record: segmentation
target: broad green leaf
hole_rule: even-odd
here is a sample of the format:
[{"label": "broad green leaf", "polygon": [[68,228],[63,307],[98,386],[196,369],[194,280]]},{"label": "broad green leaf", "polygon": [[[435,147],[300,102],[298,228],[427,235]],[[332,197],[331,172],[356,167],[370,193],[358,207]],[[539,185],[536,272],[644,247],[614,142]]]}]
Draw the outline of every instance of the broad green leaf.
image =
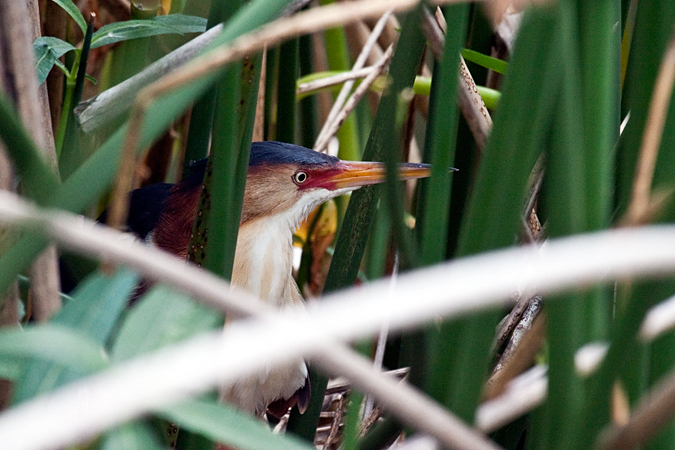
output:
[{"label": "broad green leaf", "polygon": [[472,50],[465,49],[461,51],[462,56],[468,61],[472,62],[486,68],[494,71],[501,74],[505,74],[508,68],[508,64],[500,59],[494,58]]},{"label": "broad green leaf", "polygon": [[175,15],[157,17],[147,20],[131,20],[122,22],[118,22],[103,26],[93,35],[91,49],[122,41],[165,34],[172,34],[195,33],[206,31],[206,19],[199,17],[175,14]]},{"label": "broad green leaf", "polygon": [[60,57],[69,51],[76,50],[76,47],[67,42],[55,37],[47,36],[42,36],[34,40],[33,46],[36,51],[40,48],[47,48],[53,52],[56,57]]},{"label": "broad green leaf", "polygon": [[201,434],[210,439],[233,447],[242,450],[312,450],[312,446],[290,435],[282,436],[275,434],[265,425],[260,421],[245,414],[228,405],[200,400],[188,400],[158,411],[159,415],[187,430]]},{"label": "broad green leaf", "polygon": [[75,4],[70,0],[52,0],[62,8],[70,15],[80,28],[83,34],[86,34],[87,25],[86,21]]},{"label": "broad green leaf", "polygon": [[213,328],[223,323],[219,314],[201,305],[197,304],[186,295],[177,293],[165,286],[160,285],[155,287],[130,310],[121,327],[113,346],[112,358],[117,361],[127,359],[143,353],[151,351],[194,335],[199,332]]},{"label": "broad green leaf", "polygon": [[55,317],[54,322],[75,328],[82,331],[101,344],[105,343],[110,332],[118,319],[138,281],[138,276],[133,272],[126,270],[121,270],[110,277],[101,273],[96,273],[89,277],[73,294],[73,301]]},{"label": "broad green leaf", "polygon": [[[81,335],[87,337],[101,347],[106,343],[110,334],[135,287],[138,280],[137,275],[127,270],[122,270],[111,276],[95,273],[84,281],[73,295],[73,299],[66,305],[52,321],[54,325],[66,327]],[[49,391],[59,386],[78,378],[81,374],[57,365],[41,361],[33,361],[28,367],[25,375],[16,386],[15,402],[19,402],[31,398],[40,393]]]},{"label": "broad green leaf", "polygon": [[39,37],[34,41],[33,45],[36,61],[36,70],[39,84],[42,84],[46,79],[50,71],[57,62],[59,57],[72,50],[76,50],[76,48],[70,44],[60,39],[53,37]]},{"label": "broad green leaf", "polygon": [[200,33],[206,31],[207,20],[198,16],[179,14],[171,14],[169,15],[165,15],[154,17],[151,21],[160,23],[168,27],[170,27],[181,33]]},{"label": "broad green leaf", "polygon": [[60,366],[66,366],[81,374],[89,374],[107,367],[108,360],[101,345],[90,338],[71,329],[61,326],[47,324],[38,326],[0,331],[0,360],[12,359],[20,364],[22,360],[30,358],[49,361]]},{"label": "broad green leaf", "polygon": [[9,358],[0,358],[0,379],[13,380],[11,381],[18,380],[24,375],[26,363],[17,359]]},{"label": "broad green leaf", "polygon": [[[433,92],[429,84],[429,94],[433,100],[430,104],[430,109],[424,153],[424,161],[432,164],[431,177],[421,183],[420,198],[424,200],[419,204],[416,226],[420,239],[420,262],[424,265],[431,265],[447,258],[448,228],[450,217],[452,176],[446,168],[454,166],[457,146],[458,112],[457,104],[458,90],[458,79],[456,75],[459,64],[459,50],[466,39],[466,35],[469,12],[468,5],[447,6],[444,12],[449,21],[442,59],[434,64]],[[414,82],[418,84],[419,75]]]},{"label": "broad green leaf", "polygon": [[121,426],[106,434],[100,447],[100,450],[118,450],[122,449],[135,450],[139,449],[148,450],[161,450],[167,448],[158,441],[157,434],[148,424],[137,422],[133,422]]}]

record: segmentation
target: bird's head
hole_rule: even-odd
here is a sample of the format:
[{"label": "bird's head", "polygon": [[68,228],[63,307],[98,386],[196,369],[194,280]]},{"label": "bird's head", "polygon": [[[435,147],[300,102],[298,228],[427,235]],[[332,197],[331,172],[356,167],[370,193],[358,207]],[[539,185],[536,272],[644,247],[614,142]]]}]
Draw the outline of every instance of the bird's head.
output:
[{"label": "bird's head", "polygon": [[[313,208],[330,199],[363,186],[383,182],[387,171],[382,163],[364,162],[349,162],[302,147],[290,144],[269,141],[252,143],[241,220],[241,225],[260,219],[280,219],[292,230],[306,217]],[[163,184],[144,187],[133,192],[131,196],[128,224],[130,229],[143,239],[150,234],[158,246],[183,257],[187,254],[206,166],[206,159],[193,164],[191,174],[178,185]],[[430,165],[405,163],[399,165],[399,176],[401,180],[427,177],[430,173]]]},{"label": "bird's head", "polygon": [[[283,215],[296,225],[315,207],[330,199],[363,186],[384,182],[386,171],[383,163],[346,161],[296,145],[270,141],[252,143],[241,223],[259,218]],[[401,180],[427,177],[430,173],[430,165],[405,163],[399,165],[399,176]]]}]

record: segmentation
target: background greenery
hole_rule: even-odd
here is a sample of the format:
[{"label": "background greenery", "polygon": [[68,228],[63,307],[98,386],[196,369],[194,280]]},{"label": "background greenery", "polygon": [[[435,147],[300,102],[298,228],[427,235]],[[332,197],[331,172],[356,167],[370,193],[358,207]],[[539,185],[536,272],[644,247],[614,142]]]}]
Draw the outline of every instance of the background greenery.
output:
[{"label": "background greenery", "polygon": [[[675,5],[668,1],[560,0],[524,9],[512,52],[497,54],[504,62],[489,58],[494,23],[501,21],[500,4],[452,3],[441,7],[449,31],[439,40],[427,29],[436,7],[423,3],[395,12],[396,24],[389,26],[389,39],[399,39],[389,70],[353,111],[337,133],[341,158],[384,161],[390,170],[385,186],[364,188],[317,211],[298,232],[297,241],[304,251],[297,279],[306,296],[327,293],[389,275],[494,250],[610,228],[673,222],[675,112],[671,108],[672,81],[656,82],[675,63],[667,58],[675,21]],[[265,59],[259,51],[167,89],[138,116],[104,117],[105,125],[87,135],[79,126],[77,104],[135,75],[197,34],[224,24],[202,55],[231,44],[239,37],[281,17],[294,2],[282,0],[194,1],[132,2],[131,11],[119,13],[107,2],[88,2],[81,10],[69,0],[42,3],[41,25],[48,35],[34,40],[37,79],[49,89],[53,140],[40,145],[53,149],[57,165],[50,168],[34,140],[35,130],[22,123],[17,110],[21,94],[8,87],[0,99],[0,132],[22,196],[40,206],[96,217],[108,204],[129,130],[139,127],[125,160],[138,176],[137,184],[180,181],[190,160],[210,156],[211,173],[205,182],[213,200],[201,205],[210,234],[206,251],[189,257],[223,279],[230,278],[251,139],[281,140],[312,147],[336,89],[295,95],[298,83],[350,69],[362,46],[358,31],[378,19],[362,5],[368,19],[308,35],[295,33],[267,47]],[[536,364],[548,368],[547,398],[489,435],[493,443],[505,448],[584,448],[613,446],[612,433],[629,430],[631,414],[671,372],[675,358],[672,331],[649,343],[637,338],[646,311],[675,293],[672,278],[653,281],[612,281],[545,296],[543,312],[521,342],[523,351],[503,360],[508,337],[495,346],[495,329],[508,310],[494,308],[418,327],[417,331],[389,336],[383,358],[386,368],[410,367],[408,381],[471,426],[495,379],[493,368],[500,362],[511,368],[503,383]],[[50,242],[39,226],[3,232],[0,262],[0,289],[7,290],[3,306],[20,305],[0,333],[0,375],[11,382],[0,385],[8,413],[61,387],[223,325],[224,314],[161,283],[150,289],[131,308],[126,305],[141,277],[131,269],[96,263],[71,252],[62,255],[74,276],[74,290],[59,297],[62,307],[49,318],[31,314],[42,297],[28,293],[38,278],[27,269]],[[303,417],[292,412],[285,437],[270,432],[268,426],[217,402],[213,392],[168,406],[138,420],[108,426],[104,432],[73,447],[99,449],[212,448],[217,441],[243,449],[308,448],[314,441],[328,377],[313,366],[313,402]],[[388,414],[366,433],[359,433],[361,396],[354,391],[334,420],[345,423],[333,444],[351,448],[384,448],[398,436],[415,434]],[[472,117],[458,106],[460,52],[464,56],[495,121],[486,145],[471,132]],[[643,440],[625,437],[621,445],[675,449],[672,406],[649,416],[656,425]],[[416,156],[433,165],[432,176],[407,192],[395,180],[395,163]],[[583,376],[575,366],[575,353],[591,341],[607,343],[607,352],[598,369]],[[265,88],[262,109],[256,112],[259,85]],[[356,346],[371,358],[373,341]],[[305,5],[312,10],[331,3],[327,0]],[[381,51],[388,47],[386,32],[380,40]],[[6,39],[3,50],[20,45]],[[646,195],[636,186],[647,185]]]}]

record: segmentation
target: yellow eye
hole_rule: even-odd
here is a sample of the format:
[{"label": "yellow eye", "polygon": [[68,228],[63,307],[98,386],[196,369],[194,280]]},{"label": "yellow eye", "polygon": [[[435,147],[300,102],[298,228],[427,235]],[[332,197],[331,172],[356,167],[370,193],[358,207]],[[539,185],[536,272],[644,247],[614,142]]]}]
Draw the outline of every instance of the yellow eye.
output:
[{"label": "yellow eye", "polygon": [[297,171],[293,176],[293,181],[297,184],[301,184],[308,180],[308,175],[306,172],[302,171]]}]

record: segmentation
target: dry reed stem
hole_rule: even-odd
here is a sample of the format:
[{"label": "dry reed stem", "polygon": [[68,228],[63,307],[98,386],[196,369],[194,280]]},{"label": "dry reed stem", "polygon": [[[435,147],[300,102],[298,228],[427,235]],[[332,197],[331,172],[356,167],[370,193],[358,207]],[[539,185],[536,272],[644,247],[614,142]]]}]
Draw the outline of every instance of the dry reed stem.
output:
[{"label": "dry reed stem", "polygon": [[598,448],[602,450],[627,450],[644,446],[659,432],[666,426],[675,415],[675,372],[671,372],[665,376],[644,396],[633,412],[628,423],[624,426],[612,426],[601,432],[598,442]]},{"label": "dry reed stem", "polygon": [[[401,25],[395,16],[391,16],[387,22],[383,30],[378,39],[378,43],[381,48],[386,48],[391,44],[396,42],[399,36]],[[372,29],[375,25],[375,21],[371,19],[366,19],[365,21],[368,26]]]},{"label": "dry reed stem", "polygon": [[620,380],[616,379],[613,385],[611,400],[611,414],[613,423],[618,426],[626,426],[630,421],[630,401],[626,392]]},{"label": "dry reed stem", "polygon": [[[341,89],[317,138],[314,145],[314,150],[319,151],[323,151],[339,127],[333,126],[338,120],[341,110],[354,84],[354,80],[350,80],[345,82]],[[372,31],[353,66],[352,71],[358,70],[362,68],[375,45],[388,19],[394,11],[388,9],[379,19],[376,26]]]},{"label": "dry reed stem", "polygon": [[533,296],[528,293],[521,292],[514,299],[516,303],[507,316],[499,322],[490,353],[495,353],[506,344],[514,329],[520,321],[524,313],[528,307]]},{"label": "dry reed stem", "polygon": [[479,405],[476,412],[476,427],[486,433],[493,432],[542,404],[546,398],[548,382],[545,367],[536,366],[515,378],[510,382],[502,395]]},{"label": "dry reed stem", "polygon": [[[369,28],[363,20],[344,26],[345,35],[349,52],[353,55],[359,55],[373,32],[381,26],[379,20],[373,28]],[[387,23],[389,23],[388,20],[382,25],[382,29],[377,31],[378,35],[376,40],[365,60],[364,65],[374,65],[381,57],[384,51],[388,46],[381,47],[379,43]]]},{"label": "dry reed stem", "polygon": [[[327,300],[301,315],[278,313],[275,320],[291,320],[284,332],[302,334],[291,339],[284,354],[297,356],[301,349],[320,351],[321,336],[342,339],[355,339],[380,328],[382,310],[389,310],[392,331],[437,318],[439,314],[450,317],[504,304],[504,300],[514,288],[535,289],[540,292],[554,292],[574,284],[585,284],[620,277],[665,273],[675,270],[675,259],[671,250],[675,243],[675,227],[661,227],[614,230],[550,241],[546,252],[542,253],[529,248],[510,249],[465,259],[400,276],[395,293],[390,292],[388,282],[376,282],[356,290],[331,295],[332,301]],[[121,367],[112,374],[103,374],[92,381],[84,380],[73,386],[26,404],[9,417],[0,415],[0,430],[10,436],[16,420],[39,420],[43,423],[53,422],[54,432],[64,426],[81,430],[102,426],[99,421],[108,410],[117,420],[106,416],[105,421],[125,420],[147,411],[151,404],[183,392],[197,392],[213,384],[199,381],[225,377],[224,367],[213,367],[215,356],[197,344],[186,343],[184,357],[193,359],[201,378],[177,378],[157,388],[154,377],[136,369],[127,373]],[[68,247],[95,257],[115,258],[153,279],[158,279],[202,299],[217,308],[227,308],[244,316],[261,311],[255,309],[258,302],[245,293],[232,294],[227,283],[176,258],[138,243],[119,241],[119,233],[68,214],[42,212],[31,207],[14,195],[0,191],[0,219],[7,224],[41,226],[51,236]],[[481,427],[487,429],[536,405],[543,397],[539,387],[524,386],[527,396],[511,395],[509,388],[501,399],[482,405],[479,413]],[[142,383],[142,392],[118,403],[96,404],[97,411],[86,409],[69,390],[92,388],[91,395],[124,395],[130,383]],[[149,370],[167,375],[176,359],[172,357],[154,363],[147,361]],[[64,423],[58,418],[73,406],[78,412],[78,421]],[[444,287],[453,284],[453,298],[447,298]],[[270,342],[266,336],[259,351],[267,351]],[[118,375],[124,382],[109,384],[100,379],[116,380]],[[411,304],[409,298],[424,299]],[[485,272],[495,275],[485,280]],[[307,340],[310,333],[315,340]],[[17,439],[26,439],[22,433]]]},{"label": "dry reed stem", "polygon": [[528,368],[532,363],[536,355],[540,348],[544,338],[544,318],[540,313],[536,317],[528,330],[522,337],[520,342],[505,361],[500,361],[501,366],[496,367],[494,372],[484,387],[483,392],[483,398],[488,400],[493,399],[502,394],[510,381]]},{"label": "dry reed stem", "polygon": [[266,91],[265,91],[267,72],[267,47],[264,47],[262,51],[261,66],[256,104],[256,110],[252,138],[252,142],[258,142],[264,140],[264,116],[265,114],[264,109]]},{"label": "dry reed stem", "polygon": [[[9,94],[13,99],[22,122],[35,141],[49,167],[55,171],[57,167],[52,130],[52,126],[47,94],[45,85],[39,86],[35,75],[34,58],[25,56],[33,54],[32,43],[39,35],[39,13],[36,2],[4,2],[0,7],[0,16],[1,40],[8,44],[5,48],[7,66],[4,75],[12,80],[6,85],[14,90]],[[33,261],[31,268],[30,299],[35,319],[40,322],[48,320],[61,306],[60,289],[56,249],[50,245]]]},{"label": "dry reed stem", "polygon": [[[445,448],[460,449],[499,449],[500,447],[492,441],[478,433],[447,410],[421,393],[405,382],[399,382],[390,378],[373,368],[371,362],[340,345],[331,345],[313,354],[310,360],[334,375],[341,375],[347,377],[353,385],[376,396],[380,404],[406,424],[437,438]],[[390,395],[395,391],[397,395]]]},{"label": "dry reed stem", "polygon": [[643,342],[648,342],[655,339],[665,332],[671,329],[675,324],[675,296],[667,299],[651,308],[646,314],[640,328],[638,335],[639,339]]},{"label": "dry reed stem", "polygon": [[459,102],[461,111],[462,111],[476,141],[478,148],[482,150],[486,144],[492,128],[492,119],[484,103],[471,74],[465,62],[463,57],[460,56],[460,75],[462,82],[459,94]]},{"label": "dry reed stem", "polygon": [[177,68],[186,64],[208,46],[222,31],[224,25],[218,24],[190,41],[151,64],[142,71],[130,78],[100,93],[95,97],[81,102],[75,109],[75,115],[82,130],[87,134],[91,134],[102,127],[107,125],[131,108],[138,93],[144,88]]},{"label": "dry reed stem", "polygon": [[[370,87],[382,73],[386,71],[393,53],[393,46],[390,46],[373,68],[374,69],[362,82],[347,101],[326,130],[325,135],[327,139],[323,145],[323,149],[327,145],[328,141],[335,135],[353,109],[355,108],[360,100],[368,91]],[[319,146],[314,149],[319,151]]]},{"label": "dry reed stem", "polygon": [[370,66],[357,70],[353,70],[328,77],[315,80],[300,84],[296,91],[296,95],[300,95],[317,91],[351,80],[360,79],[364,78],[375,70],[374,66]]},{"label": "dry reed stem", "polygon": [[[472,76],[463,59],[460,55],[459,78],[460,82],[458,102],[462,113],[466,120],[477,144],[480,149],[483,149],[489,136],[492,126],[492,119],[479,93]],[[429,46],[437,59],[442,57],[445,40],[441,24],[425,9],[422,31],[429,42]]]},{"label": "dry reed stem", "polygon": [[624,221],[626,225],[631,226],[639,225],[649,220],[650,212],[653,212],[651,192],[653,177],[664,127],[675,81],[675,31],[674,31],[657,76],[646,123],[643,134],[636,174],[633,187],[633,195]]},{"label": "dry reed stem", "polygon": [[[117,423],[130,419],[192,392],[201,392],[219,382],[233,379],[259,369],[260,358],[269,363],[320,351],[327,341],[358,339],[381,328],[383,310],[389,311],[392,331],[414,326],[440,316],[453,317],[504,304],[504,300],[515,287],[534,289],[540,292],[555,292],[572,286],[620,277],[667,273],[675,270],[675,226],[614,230],[550,241],[546,253],[527,248],[509,249],[455,261],[401,276],[395,292],[389,292],[388,282],[376,282],[361,288],[334,294],[302,314],[289,311],[266,315],[264,322],[243,321],[225,332],[239,344],[248,342],[245,351],[216,334],[181,344],[173,349],[115,368],[24,404],[0,417],[0,435],[18,448],[36,448],[46,438],[54,446],[63,445]],[[116,255],[119,259],[175,286],[182,285],[180,289],[219,304],[231,298],[227,284],[215,277],[203,273],[179,260],[132,242],[120,243],[115,232],[69,215],[36,211],[10,193],[0,193],[0,215],[6,223],[42,225],[51,236],[73,248],[90,255]],[[43,434],[28,437],[20,431],[23,423],[44,424]],[[90,401],[83,404],[77,393],[87,388]],[[240,306],[245,316],[258,302],[253,301]],[[188,378],[180,369],[185,363],[195,368]],[[453,285],[453,296],[449,299],[445,292],[448,285]],[[171,272],[161,267],[172,260]],[[524,404],[514,404],[511,413]],[[285,336],[284,342],[271,336]],[[163,383],[157,384],[157,376],[162,376]],[[102,400],[115,397],[115,403]],[[129,393],[130,384],[138,388]],[[484,273],[494,274],[486,279]]]}]

